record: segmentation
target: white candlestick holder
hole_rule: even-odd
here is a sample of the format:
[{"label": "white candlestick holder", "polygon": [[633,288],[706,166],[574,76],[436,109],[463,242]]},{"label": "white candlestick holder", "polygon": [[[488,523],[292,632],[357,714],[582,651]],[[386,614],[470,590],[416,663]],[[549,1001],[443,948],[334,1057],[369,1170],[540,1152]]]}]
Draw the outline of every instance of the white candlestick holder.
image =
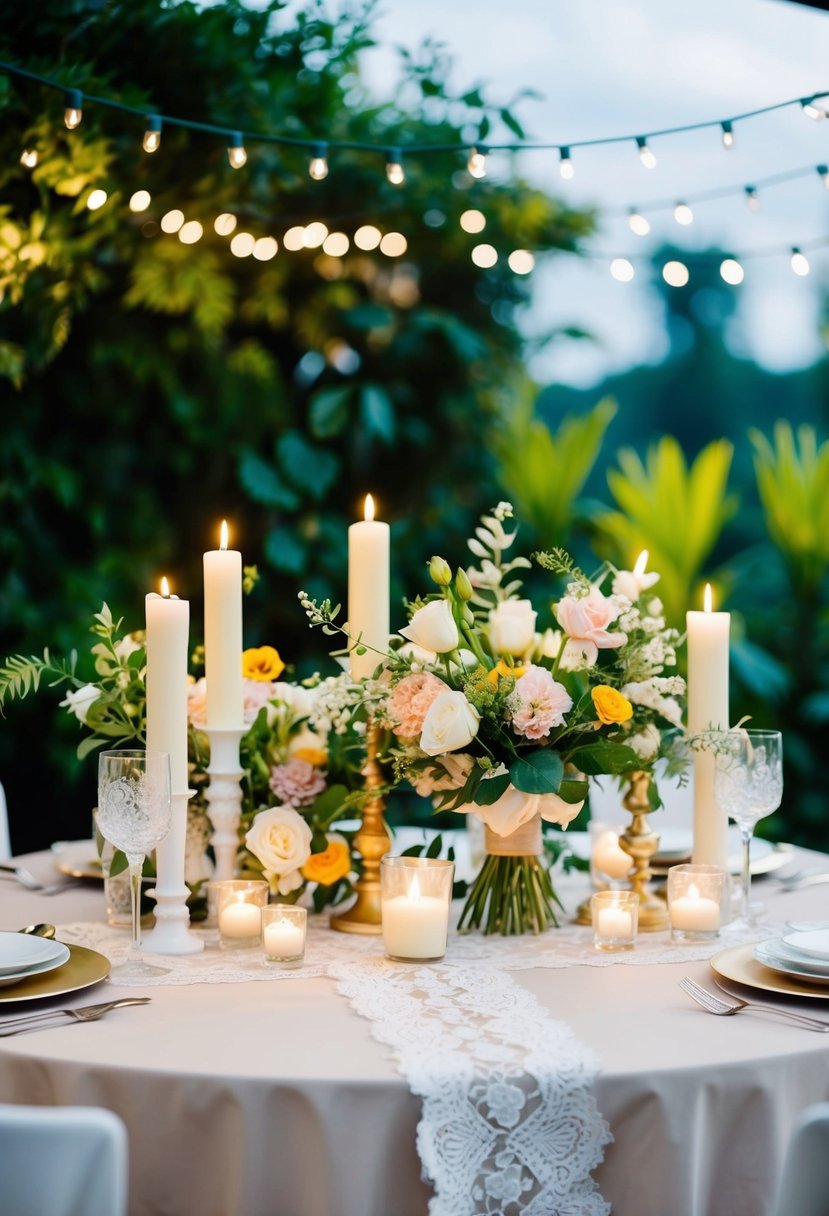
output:
[{"label": "white candlestick holder", "polygon": [[187,804],[194,791],[188,790],[181,793],[172,793],[171,827],[168,834],[156,847],[156,885],[149,893],[155,900],[155,927],[143,937],[145,948],[153,953],[165,955],[186,955],[202,952],[204,941],[190,930],[190,916],[187,900],[190,893],[184,880],[187,821]]},{"label": "white candlestick holder", "polygon": [[239,839],[239,826],[241,818],[242,791],[240,782],[243,775],[239,751],[241,739],[247,728],[212,728],[208,726],[206,730],[210,743],[210,761],[207,771],[210,780],[205,794],[208,816],[213,827],[210,843],[213,848],[215,861],[214,880],[221,881],[235,878]]}]

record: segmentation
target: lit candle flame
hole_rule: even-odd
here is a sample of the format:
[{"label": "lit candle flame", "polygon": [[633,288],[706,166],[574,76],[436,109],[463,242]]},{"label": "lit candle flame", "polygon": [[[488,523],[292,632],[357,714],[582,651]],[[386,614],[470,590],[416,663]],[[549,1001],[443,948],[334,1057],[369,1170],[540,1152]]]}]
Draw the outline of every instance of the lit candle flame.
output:
[{"label": "lit candle flame", "polygon": [[170,592],[168,579],[165,577],[161,577],[161,593],[162,597],[166,598],[170,598]]},{"label": "lit candle flame", "polygon": [[633,573],[637,575],[643,574],[647,565],[649,554],[648,550],[644,549],[640,554],[634,567]]},{"label": "lit candle flame", "polygon": [[704,596],[704,611],[708,613],[712,612],[712,608],[713,604],[712,599],[712,591],[710,583],[707,583],[705,587]]},{"label": "lit candle flame", "polygon": [[375,506],[373,496],[367,493],[364,508],[364,519],[367,521],[373,521],[375,517]]},{"label": "lit candle flame", "polygon": [[417,875],[416,872],[413,876],[409,889],[409,896],[412,902],[419,903],[421,896]]},{"label": "lit candle flame", "polygon": [[221,524],[220,533],[220,550],[227,550],[228,546],[228,528],[227,521],[223,520]]}]

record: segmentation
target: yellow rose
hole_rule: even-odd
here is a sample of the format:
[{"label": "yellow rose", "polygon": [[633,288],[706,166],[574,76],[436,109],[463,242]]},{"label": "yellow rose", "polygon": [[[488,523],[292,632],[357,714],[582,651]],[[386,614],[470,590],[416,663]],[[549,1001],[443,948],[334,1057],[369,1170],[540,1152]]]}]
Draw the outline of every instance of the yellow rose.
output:
[{"label": "yellow rose", "polygon": [[506,659],[502,658],[497,663],[487,674],[487,680],[492,686],[497,686],[498,682],[501,677],[513,677],[517,679],[526,671],[525,667],[512,665],[508,663]]},{"label": "yellow rose", "polygon": [[276,649],[268,645],[257,648],[250,648],[244,651],[242,657],[242,671],[243,677],[258,681],[276,681],[284,670],[285,665]]},{"label": "yellow rose", "polygon": [[347,875],[351,867],[351,855],[349,845],[341,836],[328,836],[328,847],[321,852],[312,854],[302,867],[301,871],[304,878],[326,886],[330,886]]},{"label": "yellow rose", "polygon": [[606,685],[599,685],[592,689],[591,694],[598,718],[603,725],[609,725],[622,723],[632,718],[633,710],[631,702],[623,695],[615,689]]}]

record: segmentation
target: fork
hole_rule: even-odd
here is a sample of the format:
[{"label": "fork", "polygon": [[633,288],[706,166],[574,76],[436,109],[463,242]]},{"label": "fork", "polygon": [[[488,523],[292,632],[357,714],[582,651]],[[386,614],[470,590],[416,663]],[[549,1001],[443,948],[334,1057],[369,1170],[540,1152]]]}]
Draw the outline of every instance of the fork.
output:
[{"label": "fork", "polygon": [[807,1028],[824,1033],[829,1032],[829,1023],[800,1014],[790,1010],[742,1000],[732,996],[730,1001],[726,1001],[701,986],[686,975],[679,983],[680,988],[708,1012],[720,1016],[731,1016],[745,1009],[763,1011],[788,1018]]},{"label": "fork", "polygon": [[24,867],[6,863],[0,863],[0,874],[8,874],[15,879],[24,887],[29,890],[45,896],[55,895],[67,888],[77,885],[79,880],[70,877],[52,884],[44,884],[39,880]]},{"label": "fork", "polygon": [[97,1020],[112,1010],[127,1006],[148,1004],[152,998],[142,997],[140,998],[125,998],[103,1003],[75,1008],[54,1009],[7,1019],[0,1020],[0,1037],[16,1034],[29,1029],[35,1029],[43,1023],[64,1015],[79,1022],[88,1022]]}]

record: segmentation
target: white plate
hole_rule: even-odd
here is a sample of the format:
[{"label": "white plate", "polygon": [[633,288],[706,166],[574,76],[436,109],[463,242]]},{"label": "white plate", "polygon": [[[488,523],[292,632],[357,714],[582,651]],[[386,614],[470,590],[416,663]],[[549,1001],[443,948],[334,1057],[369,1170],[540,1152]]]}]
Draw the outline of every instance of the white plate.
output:
[{"label": "white plate", "polygon": [[781,939],[772,939],[767,942],[758,943],[753,950],[754,958],[763,965],[778,973],[807,980],[811,983],[825,985],[829,985],[829,971],[810,967],[807,962],[799,963],[788,959],[777,952],[774,945]]},{"label": "white plate", "polygon": [[797,932],[784,935],[783,940],[786,945],[811,958],[829,961],[829,930],[824,929],[804,932]]},{"label": "white plate", "polygon": [[58,871],[72,877],[87,879],[103,879],[101,860],[97,855],[94,841],[88,839],[73,841],[57,841],[50,847],[54,857],[54,863]]},{"label": "white plate", "polygon": [[0,987],[4,987],[19,983],[33,977],[58,968],[64,965],[70,957],[70,949],[62,943],[56,942],[49,943],[56,948],[56,953],[50,958],[38,964],[22,969],[16,973],[3,973],[0,977]]},{"label": "white plate", "polygon": [[30,934],[26,934],[10,931],[0,931],[0,977],[10,974],[17,974],[46,962],[61,953],[61,945],[55,941]]}]

